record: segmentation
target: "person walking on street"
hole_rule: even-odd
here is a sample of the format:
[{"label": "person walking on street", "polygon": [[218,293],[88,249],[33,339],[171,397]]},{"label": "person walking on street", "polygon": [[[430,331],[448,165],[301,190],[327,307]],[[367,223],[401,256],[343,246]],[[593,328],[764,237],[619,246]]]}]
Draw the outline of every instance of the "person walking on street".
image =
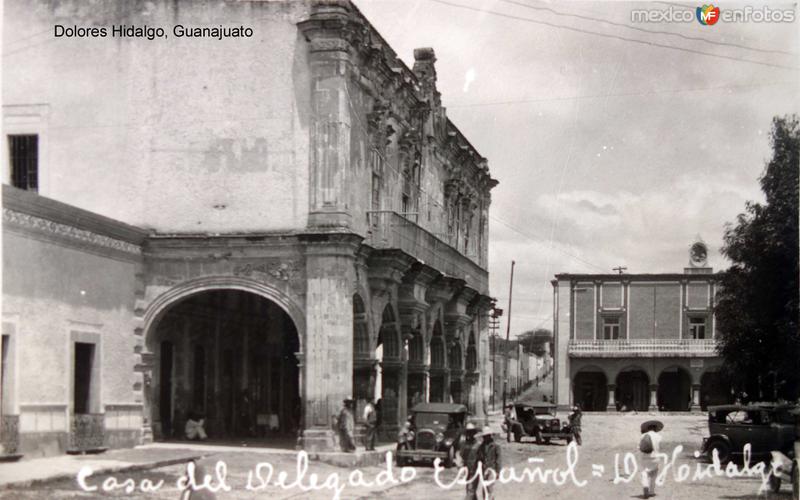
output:
[{"label": "person walking on street", "polygon": [[377,430],[377,411],[371,400],[365,405],[364,412],[364,419],[366,423],[366,430],[365,445],[367,451],[372,451],[375,449],[375,445]]},{"label": "person walking on street", "polygon": [[476,438],[478,435],[478,429],[473,422],[468,422],[465,428],[465,437],[460,444],[459,453],[461,460],[462,467],[467,469],[466,500],[477,500],[477,488],[479,481],[477,474],[477,452],[479,444]]},{"label": "person walking on street", "polygon": [[338,423],[340,439],[340,445],[343,452],[351,452],[355,451],[354,436],[354,429],[355,425],[353,411],[352,413],[353,400],[348,398],[343,401],[343,406],[338,419]]},{"label": "person walking on street", "polygon": [[573,438],[577,445],[582,445],[581,432],[582,416],[582,412],[579,405],[574,405],[572,412],[568,417],[569,421],[570,429],[573,435]]},{"label": "person walking on street", "polygon": [[477,450],[477,460],[481,467],[483,474],[480,484],[484,493],[483,500],[493,500],[493,487],[499,476],[501,465],[500,447],[494,440],[493,433],[490,427],[485,426],[482,431],[482,441]]},{"label": "person walking on street", "polygon": [[639,445],[639,450],[642,455],[642,466],[643,470],[642,474],[643,498],[648,498],[655,495],[656,479],[658,474],[660,446],[662,435],[658,433],[663,429],[663,423],[657,420],[651,420],[643,423],[640,428],[641,434]]}]

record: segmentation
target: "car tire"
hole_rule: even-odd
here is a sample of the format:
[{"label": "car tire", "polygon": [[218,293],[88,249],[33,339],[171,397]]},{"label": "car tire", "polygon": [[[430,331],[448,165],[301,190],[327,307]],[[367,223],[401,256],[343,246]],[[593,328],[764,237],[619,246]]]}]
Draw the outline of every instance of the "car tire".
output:
[{"label": "car tire", "polygon": [[713,453],[715,449],[716,449],[721,464],[725,464],[730,460],[731,456],[731,449],[729,445],[724,441],[720,440],[715,440],[709,445],[708,450],[708,458],[713,461]]},{"label": "car tire", "polygon": [[795,459],[792,474],[792,490],[793,494],[792,499],[795,500],[800,500],[800,460]]},{"label": "car tire", "polygon": [[778,493],[780,489],[781,483],[781,479],[773,474],[770,474],[768,481],[769,483],[770,491],[773,493]]}]

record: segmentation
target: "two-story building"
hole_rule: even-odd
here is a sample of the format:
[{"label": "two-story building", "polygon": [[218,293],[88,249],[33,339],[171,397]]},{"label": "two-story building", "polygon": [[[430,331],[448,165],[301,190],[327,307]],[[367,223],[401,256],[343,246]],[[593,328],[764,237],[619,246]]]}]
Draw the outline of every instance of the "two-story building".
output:
[{"label": "two-story building", "polygon": [[641,410],[684,411],[704,408],[708,405],[729,401],[730,391],[718,371],[722,361],[716,351],[716,325],[714,315],[714,300],[721,277],[706,266],[707,249],[701,241],[691,246],[690,265],[681,273],[645,274],[558,274],[552,282],[554,292],[555,380],[554,392],[557,404],[564,408],[577,404],[587,411]]},{"label": "two-story building", "polygon": [[[179,436],[189,413],[204,415],[210,436],[299,440],[306,449],[330,449],[334,444],[332,421],[346,398],[381,400],[384,433],[393,437],[413,400],[464,402],[479,416],[488,397],[488,213],[494,181],[485,160],[450,120],[440,102],[433,49],[417,49],[409,69],[357,8],[347,0],[264,2],[209,0],[110,1],[98,3],[13,0],[5,3],[3,23],[3,171],[2,441],[5,452],[31,456],[115,446]],[[162,28],[168,37],[116,36],[115,26]],[[54,26],[62,26],[73,35],[53,36]]]}]

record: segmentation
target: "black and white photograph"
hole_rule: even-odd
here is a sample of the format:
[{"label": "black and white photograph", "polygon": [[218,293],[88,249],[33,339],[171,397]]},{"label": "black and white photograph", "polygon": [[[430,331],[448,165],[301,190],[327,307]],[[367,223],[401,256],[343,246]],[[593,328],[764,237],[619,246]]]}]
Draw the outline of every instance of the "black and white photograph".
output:
[{"label": "black and white photograph", "polygon": [[1,0],[0,5],[1,199],[0,499],[273,500],[641,499],[800,500],[800,12],[797,2],[748,1],[484,0]]}]

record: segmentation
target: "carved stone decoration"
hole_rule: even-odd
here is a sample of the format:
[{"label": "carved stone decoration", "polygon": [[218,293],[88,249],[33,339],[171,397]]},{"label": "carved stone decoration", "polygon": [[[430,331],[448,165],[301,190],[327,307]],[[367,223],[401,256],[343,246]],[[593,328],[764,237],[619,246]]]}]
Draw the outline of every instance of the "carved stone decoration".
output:
[{"label": "carved stone decoration", "polygon": [[42,231],[53,235],[67,238],[76,241],[135,255],[142,255],[141,247],[132,243],[102,235],[86,230],[8,209],[3,208],[3,223],[11,224],[30,229]]},{"label": "carved stone decoration", "polygon": [[297,277],[298,271],[297,263],[293,261],[274,262],[258,264],[245,264],[234,267],[233,272],[234,276],[252,277],[256,279],[271,281],[273,278],[282,281],[288,281]]}]

